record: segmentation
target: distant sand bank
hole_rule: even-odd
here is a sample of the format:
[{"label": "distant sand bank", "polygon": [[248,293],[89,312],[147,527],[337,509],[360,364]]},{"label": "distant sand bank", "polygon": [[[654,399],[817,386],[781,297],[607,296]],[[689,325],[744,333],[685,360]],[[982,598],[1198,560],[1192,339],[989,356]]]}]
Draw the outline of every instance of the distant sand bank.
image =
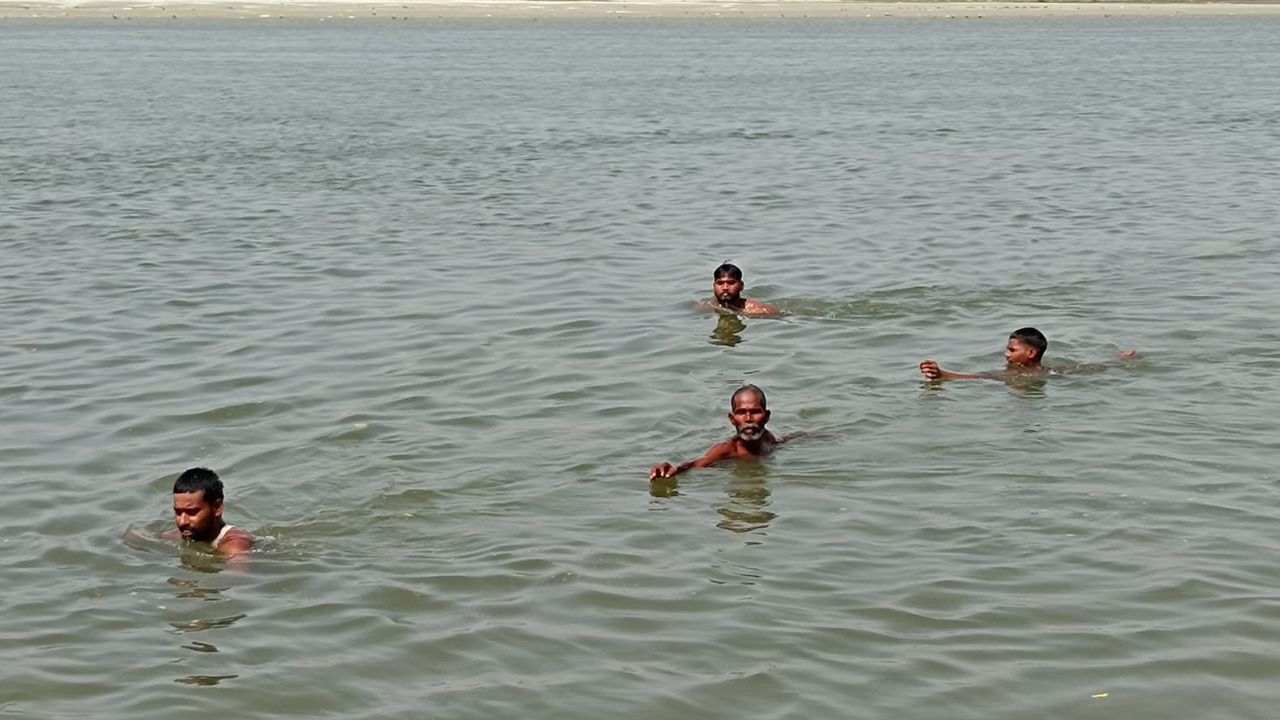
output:
[{"label": "distant sand bank", "polygon": [[379,22],[443,19],[522,19],[526,20],[692,18],[710,19],[827,18],[881,19],[885,18],[986,19],[1011,18],[1162,18],[1212,16],[1280,16],[1280,3],[1198,3],[948,2],[815,2],[811,0],[747,0],[736,2],[687,2],[680,0],[621,1],[501,0],[404,0],[397,2],[338,0],[231,2],[222,1],[182,2],[103,0],[53,2],[0,0],[0,20],[98,19],[120,21],[207,19],[352,21]]}]

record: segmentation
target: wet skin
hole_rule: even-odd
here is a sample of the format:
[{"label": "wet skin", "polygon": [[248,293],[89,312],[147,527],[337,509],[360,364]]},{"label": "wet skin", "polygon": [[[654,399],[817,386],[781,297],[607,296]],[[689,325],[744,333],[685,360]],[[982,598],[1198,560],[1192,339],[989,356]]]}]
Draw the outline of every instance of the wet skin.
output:
[{"label": "wet skin", "polygon": [[[178,533],[184,541],[211,543],[219,536],[225,524],[222,518],[223,504],[221,500],[206,503],[203,490],[189,493],[173,493],[173,504],[175,523]],[[254,542],[251,534],[234,527],[226,533],[216,549],[219,553],[228,558],[232,558],[250,550]]]},{"label": "wet skin", "polygon": [[701,458],[675,466],[669,463],[661,463],[652,467],[649,477],[651,481],[671,478],[689,469],[706,467],[723,460],[738,458],[758,457],[770,454],[776,445],[781,444],[786,439],[779,439],[765,428],[771,416],[759,395],[751,392],[743,392],[736,397],[728,417],[736,432],[734,438],[713,446]]}]

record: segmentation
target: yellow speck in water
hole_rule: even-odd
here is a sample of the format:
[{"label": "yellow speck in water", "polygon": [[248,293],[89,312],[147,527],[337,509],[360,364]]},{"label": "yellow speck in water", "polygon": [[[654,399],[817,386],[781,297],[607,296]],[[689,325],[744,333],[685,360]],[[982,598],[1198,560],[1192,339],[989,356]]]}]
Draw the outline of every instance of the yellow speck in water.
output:
[{"label": "yellow speck in water", "polygon": [[353,424],[353,428],[357,430],[363,430],[368,428],[368,424],[364,422],[358,422]]},{"label": "yellow speck in water", "polygon": [[411,518],[415,517],[415,513],[404,513],[404,517],[407,518]]},{"label": "yellow speck in water", "polygon": [[1092,694],[1092,698],[1097,699],[1106,699],[1110,696],[1108,692],[1104,692],[1100,693]]}]

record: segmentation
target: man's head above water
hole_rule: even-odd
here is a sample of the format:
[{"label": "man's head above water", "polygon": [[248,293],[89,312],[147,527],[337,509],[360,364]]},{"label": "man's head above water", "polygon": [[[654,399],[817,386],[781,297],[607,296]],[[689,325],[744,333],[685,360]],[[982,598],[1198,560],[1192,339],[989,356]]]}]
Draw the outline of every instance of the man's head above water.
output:
[{"label": "man's head above water", "polygon": [[735,391],[731,397],[731,410],[729,418],[737,433],[737,438],[746,443],[756,443],[766,435],[765,427],[770,417],[765,394],[758,386],[747,384]]},{"label": "man's head above water", "polygon": [[222,519],[224,493],[222,482],[213,470],[197,467],[184,471],[175,482],[173,489],[173,505],[176,525],[183,539],[201,542],[212,542],[225,525]]},{"label": "man's head above water", "polygon": [[726,262],[717,267],[713,274],[713,292],[716,302],[723,307],[740,310],[744,303],[741,294],[745,287],[743,280],[743,274],[740,268],[733,264]]},{"label": "man's head above water", "polygon": [[1006,362],[1010,365],[1027,368],[1039,366],[1042,361],[1048,342],[1045,336],[1040,331],[1033,327],[1024,327],[1011,332],[1005,351]]},{"label": "man's head above water", "polygon": [[727,261],[713,270],[713,299],[700,302],[699,307],[737,314],[746,317],[777,317],[783,313],[779,308],[759,301],[747,298],[742,295],[745,288],[742,269]]},{"label": "man's head above water", "polygon": [[787,441],[786,437],[778,438],[765,428],[770,418],[765,394],[758,386],[748,384],[737,389],[731,396],[731,411],[728,416],[736,432],[732,438],[711,447],[702,457],[676,465],[664,462],[652,467],[649,477],[651,481],[671,478],[692,468],[704,468],[722,460],[757,458],[772,453],[774,447]]}]

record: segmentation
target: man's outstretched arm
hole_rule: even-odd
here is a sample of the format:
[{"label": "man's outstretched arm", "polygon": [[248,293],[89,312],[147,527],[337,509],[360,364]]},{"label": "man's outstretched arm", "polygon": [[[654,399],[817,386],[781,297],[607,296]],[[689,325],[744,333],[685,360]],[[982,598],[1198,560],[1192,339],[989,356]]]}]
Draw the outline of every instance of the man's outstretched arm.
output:
[{"label": "man's outstretched arm", "polygon": [[932,380],[948,379],[949,380],[970,380],[995,379],[988,376],[972,374],[964,374],[947,371],[941,369],[936,361],[931,360],[927,360],[919,363],[919,368],[922,373],[927,379]]},{"label": "man's outstretched arm", "polygon": [[681,473],[694,468],[705,468],[728,456],[727,449],[729,443],[722,443],[711,447],[703,457],[674,466],[669,463],[660,463],[652,468],[649,477],[650,481],[672,478]]}]

